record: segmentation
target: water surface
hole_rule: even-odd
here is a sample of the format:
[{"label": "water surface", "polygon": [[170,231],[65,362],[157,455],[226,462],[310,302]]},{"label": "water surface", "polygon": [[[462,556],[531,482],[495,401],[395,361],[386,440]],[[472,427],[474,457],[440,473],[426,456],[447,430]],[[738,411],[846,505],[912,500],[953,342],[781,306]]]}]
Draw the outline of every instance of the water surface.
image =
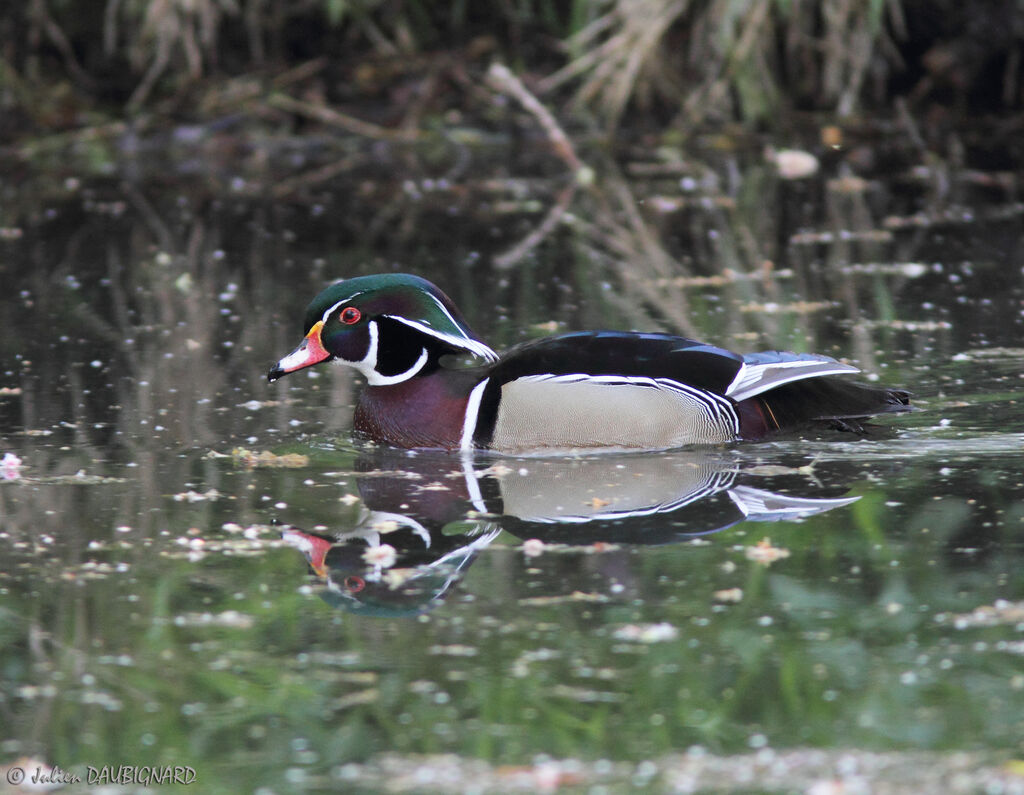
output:
[{"label": "water surface", "polygon": [[[642,179],[600,172],[596,188],[580,191],[551,232],[532,239],[560,186],[544,169],[520,184],[499,175],[453,183],[424,172],[399,179],[379,165],[285,201],[263,200],[259,175],[117,173],[117,179],[34,173],[6,193],[2,240],[4,280],[0,449],[21,459],[0,487],[0,760],[5,765],[57,765],[84,778],[87,765],[191,765],[203,791],[361,789],[667,788],[800,789],[848,777],[897,785],[960,773],[966,791],[1020,788],[1024,730],[1024,301],[1021,208],[1010,193],[966,170],[938,186],[913,169],[850,175],[843,163],[826,163],[823,179],[782,182],[757,155],[710,156],[702,179],[674,166]],[[304,304],[329,279],[401,268],[436,280],[495,348],[555,331],[601,327],[675,331],[739,350],[815,350],[855,361],[882,384],[911,388],[923,412],[887,420],[866,438],[832,432],[733,447],[610,456],[508,459],[383,450],[349,435],[354,379],[342,368],[322,368],[267,385],[265,369],[299,340]]]}]

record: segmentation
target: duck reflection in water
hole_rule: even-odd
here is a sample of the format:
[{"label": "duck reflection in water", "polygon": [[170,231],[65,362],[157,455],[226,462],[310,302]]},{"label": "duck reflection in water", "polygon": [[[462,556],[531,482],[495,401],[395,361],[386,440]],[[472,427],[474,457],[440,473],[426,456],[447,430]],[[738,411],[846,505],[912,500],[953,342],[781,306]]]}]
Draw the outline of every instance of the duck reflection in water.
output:
[{"label": "duck reflection in water", "polygon": [[[808,476],[808,467],[764,466],[726,451],[691,450],[666,453],[587,456],[575,458],[454,459],[448,455],[377,449],[357,458],[360,518],[352,528],[331,533],[308,532],[290,526],[281,533],[284,540],[303,553],[315,575],[324,583],[323,600],[356,614],[390,617],[414,616],[441,605],[481,551],[504,531],[522,539],[583,547],[601,543],[620,545],[654,545],[678,543],[722,531],[742,521],[768,522],[803,518],[853,503],[860,497],[823,496],[844,489],[855,474],[827,488]],[[761,488],[768,475],[774,490]]]}]

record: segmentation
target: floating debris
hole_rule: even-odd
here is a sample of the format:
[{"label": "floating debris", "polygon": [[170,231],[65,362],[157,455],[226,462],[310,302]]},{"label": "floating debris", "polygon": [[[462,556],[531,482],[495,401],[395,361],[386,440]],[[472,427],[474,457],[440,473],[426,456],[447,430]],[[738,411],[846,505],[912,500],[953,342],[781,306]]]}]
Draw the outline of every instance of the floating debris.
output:
[{"label": "floating debris", "polygon": [[1011,202],[980,213],[973,208],[961,207],[953,207],[931,212],[920,212],[907,216],[888,216],[883,221],[883,225],[888,229],[928,228],[940,225],[973,224],[983,221],[1006,220],[1012,219],[1024,214],[1024,202]]},{"label": "floating debris", "polygon": [[392,590],[396,590],[417,574],[418,570],[415,568],[390,568],[384,574],[382,579],[387,586]]},{"label": "floating debris", "polygon": [[176,616],[173,620],[175,626],[184,626],[193,627],[206,626],[227,627],[241,629],[249,629],[255,624],[254,618],[250,615],[233,610],[228,610],[220,613],[187,613]]},{"label": "floating debris", "polygon": [[907,321],[893,319],[895,320],[857,320],[855,325],[860,328],[885,328],[915,332],[929,332],[953,329],[952,323],[945,321]]},{"label": "floating debris", "polygon": [[[229,456],[238,463],[251,468],[261,467],[278,468],[300,468],[309,465],[309,456],[302,454],[292,453],[279,455],[266,450],[257,452],[243,448],[234,448]],[[225,457],[220,454],[213,453],[211,457]]]},{"label": "floating debris", "polygon": [[737,603],[741,601],[743,597],[743,590],[737,586],[733,588],[718,590],[713,593],[714,600],[723,603]]},{"label": "floating debris", "polygon": [[864,178],[853,175],[847,175],[827,180],[826,185],[827,189],[832,192],[847,195],[855,195],[863,193],[867,191],[872,183]]},{"label": "floating debris", "polygon": [[1024,764],[1014,758],[997,766],[988,752],[863,751],[844,748],[831,750],[804,747],[782,750],[764,746],[751,753],[719,755],[695,745],[686,752],[660,756],[637,762],[544,757],[533,765],[495,765],[454,754],[380,754],[363,763],[349,762],[339,768],[339,779],[349,791],[377,791],[385,781],[389,793],[418,793],[430,791],[497,793],[575,791],[655,791],[681,793],[708,792],[794,792],[827,795],[879,792],[906,794],[924,792],[978,793],[1020,793]]},{"label": "floating debris", "polygon": [[666,196],[654,195],[643,199],[644,207],[661,214],[673,213],[686,208],[705,209],[714,209],[719,208],[734,209],[736,205],[735,198],[724,196]]},{"label": "floating debris", "polygon": [[[564,684],[557,684],[549,690],[551,696],[566,698],[583,703],[619,703],[629,700],[630,696],[624,693],[603,691]],[[543,791],[555,791],[555,788],[540,790]]]},{"label": "floating debris", "polygon": [[782,303],[770,302],[762,303],[754,302],[741,304],[739,308],[742,313],[780,314],[788,313],[799,314],[809,314],[834,307],[837,303],[830,301],[819,301],[815,302],[805,301],[795,301],[797,302]]},{"label": "floating debris", "polygon": [[790,474],[808,474],[812,471],[810,466],[800,467],[792,467],[781,465],[766,465],[756,465],[747,469],[743,470],[744,474],[762,477],[772,477]]},{"label": "floating debris", "polygon": [[427,653],[431,655],[437,655],[457,657],[475,657],[480,653],[477,647],[464,644],[450,644],[444,645],[440,644],[436,644],[428,648]]},{"label": "floating debris", "polygon": [[951,620],[955,629],[962,629],[993,626],[1003,624],[1012,624],[1024,626],[1024,601],[1018,602],[1011,602],[1000,598],[991,605],[977,607],[970,613],[949,615],[944,613],[937,616],[937,620],[942,621]]},{"label": "floating debris", "polygon": [[380,544],[378,545],[369,547],[364,553],[362,557],[365,562],[370,565],[381,568],[388,568],[394,565],[397,559],[397,553],[395,548],[388,544]]},{"label": "floating debris", "polygon": [[679,633],[677,628],[666,622],[662,622],[654,624],[627,624],[614,631],[613,637],[618,640],[622,640],[645,643],[657,643],[676,639]]},{"label": "floating debris", "polygon": [[924,263],[916,262],[889,263],[879,262],[869,262],[865,263],[854,263],[840,267],[838,270],[843,273],[852,273],[872,275],[897,275],[912,278],[917,278],[929,272],[931,268]]},{"label": "floating debris", "polygon": [[379,697],[379,690],[375,688],[353,692],[337,698],[329,702],[329,708],[335,711],[339,711],[356,706],[373,703],[377,701]]},{"label": "floating debris", "polygon": [[7,481],[17,480],[21,478],[21,469],[23,465],[22,459],[16,455],[8,452],[0,460],[0,479]]},{"label": "floating debris", "polygon": [[450,487],[442,483],[436,481],[428,484],[416,487],[416,492],[436,491],[434,492],[447,491],[451,491]]},{"label": "floating debris", "polygon": [[772,546],[770,539],[765,537],[754,546],[745,548],[745,554],[748,559],[765,566],[769,565],[779,560],[790,557],[790,551],[784,548]]},{"label": "floating debris", "polygon": [[965,361],[971,361],[977,359],[1024,359],[1024,348],[1002,347],[994,347],[983,349],[972,349],[953,355],[950,360],[958,362]]},{"label": "floating debris", "polygon": [[575,591],[570,594],[564,595],[532,597],[523,598],[518,600],[518,604],[526,606],[542,606],[559,604],[563,603],[580,602],[602,603],[610,601],[610,597],[604,594],[596,593],[587,593],[579,591]]},{"label": "floating debris", "polygon": [[893,238],[892,232],[883,229],[875,230],[841,230],[837,232],[828,231],[796,233],[790,237],[789,242],[794,245],[830,244],[837,242],[869,242],[884,243],[891,242]]},{"label": "floating debris", "polygon": [[192,503],[204,501],[212,501],[220,498],[221,494],[215,489],[211,489],[202,493],[190,490],[172,495],[172,499],[177,502],[187,502]]},{"label": "floating debris", "polygon": [[504,464],[498,463],[483,469],[475,471],[474,473],[477,478],[482,478],[488,476],[492,476],[498,478],[504,477],[511,474],[515,471],[510,467]]},{"label": "floating debris", "polygon": [[751,272],[742,272],[727,268],[719,274],[712,276],[688,276],[665,278],[658,278],[649,281],[652,286],[661,288],[670,287],[684,288],[689,287],[719,287],[745,281],[759,281],[767,278],[774,279],[791,278],[795,275],[793,269],[775,269],[771,267],[765,267]]},{"label": "floating debris", "polygon": [[536,538],[532,538],[524,541],[521,548],[523,553],[526,557],[537,557],[544,553],[545,547],[544,542]]},{"label": "floating debris", "polygon": [[775,164],[780,178],[788,180],[803,179],[814,175],[819,170],[820,164],[818,158],[810,152],[790,149],[770,150],[766,154],[766,160]]}]

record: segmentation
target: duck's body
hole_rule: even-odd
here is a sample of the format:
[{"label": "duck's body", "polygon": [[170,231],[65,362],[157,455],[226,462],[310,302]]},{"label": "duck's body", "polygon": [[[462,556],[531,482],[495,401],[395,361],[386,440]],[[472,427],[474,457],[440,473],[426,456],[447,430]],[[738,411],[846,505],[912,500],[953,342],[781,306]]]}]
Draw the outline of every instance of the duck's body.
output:
[{"label": "duck's body", "polygon": [[673,335],[599,331],[564,334],[519,345],[499,356],[475,335],[447,297],[431,283],[414,276],[393,274],[349,279],[325,289],[308,307],[303,344],[269,371],[269,380],[332,358],[363,371],[368,383],[357,403],[353,426],[370,438],[396,446],[515,452],[557,449],[629,448],[650,449],[751,440],[817,422],[828,422],[858,431],[860,419],[877,414],[909,410],[907,392],[858,384],[836,376],[860,371],[826,356],[772,352],[743,355]]}]

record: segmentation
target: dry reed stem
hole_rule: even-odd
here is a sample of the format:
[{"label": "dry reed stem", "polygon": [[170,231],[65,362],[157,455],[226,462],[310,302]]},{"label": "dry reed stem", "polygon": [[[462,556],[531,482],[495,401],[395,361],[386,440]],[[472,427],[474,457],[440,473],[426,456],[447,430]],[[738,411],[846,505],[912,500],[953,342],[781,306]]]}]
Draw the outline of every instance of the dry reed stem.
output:
[{"label": "dry reed stem", "polygon": [[[546,80],[544,86],[548,90],[568,80],[589,72],[577,92],[575,104],[581,107],[596,101],[601,105],[602,114],[613,127],[617,123],[636,88],[642,71],[654,64],[659,44],[670,26],[687,11],[691,0],[619,0],[608,14],[586,27],[570,41],[573,47],[586,46],[593,47]],[[611,35],[603,42],[594,47],[598,37],[607,32]]]},{"label": "dry reed stem", "polygon": [[70,42],[62,29],[53,18],[44,0],[32,0],[30,8],[30,14],[41,27],[50,41],[61,56],[69,73],[81,84],[91,89],[96,87],[95,81],[80,65]]},{"label": "dry reed stem", "polygon": [[577,155],[569,138],[551,113],[523,84],[507,67],[499,63],[493,63],[488,71],[486,80],[492,88],[517,100],[537,121],[547,136],[557,154],[569,167],[578,179],[588,170]]}]

